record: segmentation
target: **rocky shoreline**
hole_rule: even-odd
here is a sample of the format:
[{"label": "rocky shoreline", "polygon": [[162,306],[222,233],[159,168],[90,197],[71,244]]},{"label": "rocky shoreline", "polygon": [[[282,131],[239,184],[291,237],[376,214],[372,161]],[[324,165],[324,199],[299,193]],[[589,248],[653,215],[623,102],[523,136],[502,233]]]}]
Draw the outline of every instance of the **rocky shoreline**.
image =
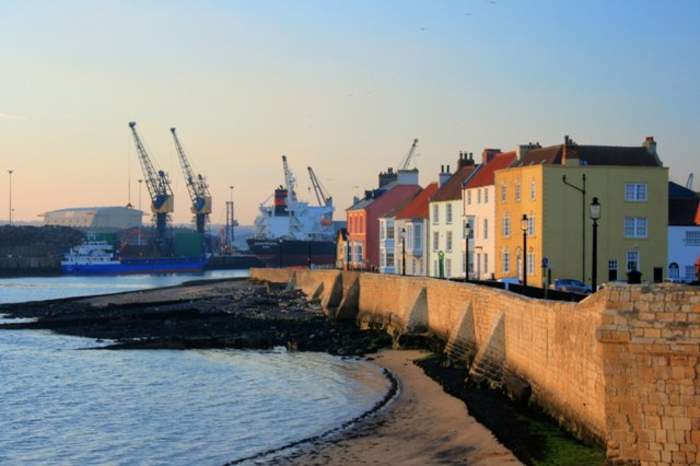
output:
[{"label": "rocky shoreline", "polygon": [[[101,350],[138,349],[202,349],[211,348],[266,349],[283,346],[291,350],[308,351],[322,351],[337,355],[357,356],[376,351],[391,344],[391,338],[380,330],[361,330],[351,323],[337,322],[326,318],[318,304],[308,302],[301,292],[281,286],[255,283],[245,280],[222,280],[214,282],[197,282],[169,288],[168,299],[162,299],[154,294],[163,290],[146,291],[101,297],[81,298],[29,303],[1,305],[0,312],[12,318],[35,318],[32,322],[0,324],[0,330],[40,329],[68,335],[92,338],[101,343],[108,339],[110,344],[94,348]],[[133,299],[139,295],[156,299]]]}]

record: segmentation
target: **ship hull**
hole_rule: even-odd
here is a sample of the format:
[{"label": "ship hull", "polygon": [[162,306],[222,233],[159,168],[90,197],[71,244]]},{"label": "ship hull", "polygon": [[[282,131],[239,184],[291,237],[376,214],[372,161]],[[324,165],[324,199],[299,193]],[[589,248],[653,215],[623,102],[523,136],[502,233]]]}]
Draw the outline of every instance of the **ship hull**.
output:
[{"label": "ship hull", "polygon": [[253,254],[268,267],[282,267],[297,266],[320,265],[325,266],[330,265],[334,265],[336,261],[336,244],[334,241],[292,240],[272,240],[248,239],[248,245],[252,254]]},{"label": "ship hull", "polygon": [[67,263],[61,264],[61,269],[63,273],[77,275],[110,275],[143,274],[195,273],[203,271],[208,262],[206,258],[196,258],[177,257],[173,258],[149,258],[123,259],[119,263],[95,264],[83,264]]}]

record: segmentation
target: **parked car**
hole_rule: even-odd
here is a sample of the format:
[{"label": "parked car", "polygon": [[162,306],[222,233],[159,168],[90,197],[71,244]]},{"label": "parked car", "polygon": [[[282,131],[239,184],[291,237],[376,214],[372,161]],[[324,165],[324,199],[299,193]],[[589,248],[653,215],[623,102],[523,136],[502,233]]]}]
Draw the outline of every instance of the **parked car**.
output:
[{"label": "parked car", "polygon": [[521,284],[521,281],[516,277],[503,277],[496,280],[501,283],[512,284]]},{"label": "parked car", "polygon": [[557,279],[554,284],[554,289],[561,291],[582,294],[587,294],[592,292],[591,287],[579,280],[573,279]]}]

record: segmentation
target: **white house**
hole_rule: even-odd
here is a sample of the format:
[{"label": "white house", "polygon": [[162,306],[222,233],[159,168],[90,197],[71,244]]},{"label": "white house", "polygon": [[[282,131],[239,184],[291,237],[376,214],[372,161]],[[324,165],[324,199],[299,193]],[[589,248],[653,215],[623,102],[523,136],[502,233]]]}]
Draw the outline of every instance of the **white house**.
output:
[{"label": "white house", "polygon": [[700,258],[700,205],[698,193],[672,182],[669,182],[669,214],[668,237],[668,279],[677,282],[690,282],[698,280],[696,266],[697,262]]},{"label": "white house", "polygon": [[394,224],[396,241],[396,245],[394,258],[395,264],[394,268],[398,274],[403,273],[403,264],[404,258],[403,249],[405,246],[405,275],[425,276],[428,271],[429,250],[428,245],[428,211],[430,198],[434,195],[438,188],[438,183],[431,183],[417,195],[397,213]]},{"label": "white house", "polygon": [[454,277],[463,277],[465,268],[465,256],[464,225],[462,193],[463,184],[477,171],[472,155],[465,153],[460,153],[456,172],[451,175],[449,166],[441,168],[439,187],[429,202],[429,236],[430,246],[429,275],[435,277],[449,278]]},{"label": "white house", "polygon": [[494,172],[499,169],[507,168],[516,158],[515,152],[500,153],[499,149],[483,149],[481,167],[464,185],[462,194],[464,209],[463,213],[472,228],[470,243],[469,266],[471,279],[483,280],[491,278],[495,272],[495,248],[496,224]]}]

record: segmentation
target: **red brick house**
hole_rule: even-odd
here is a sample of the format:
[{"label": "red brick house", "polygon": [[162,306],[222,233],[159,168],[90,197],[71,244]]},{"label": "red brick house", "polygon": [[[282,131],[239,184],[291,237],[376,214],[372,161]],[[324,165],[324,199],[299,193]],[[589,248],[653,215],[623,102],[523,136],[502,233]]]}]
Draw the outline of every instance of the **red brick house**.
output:
[{"label": "red brick house", "polygon": [[413,198],[421,189],[418,183],[418,173],[417,169],[409,170],[400,170],[396,174],[391,169],[379,175],[379,186],[376,190],[366,191],[363,199],[358,199],[351,207],[346,210],[347,222],[348,240],[351,250],[351,268],[357,269],[376,270],[379,265],[379,218],[398,206],[402,205],[409,199]]}]

